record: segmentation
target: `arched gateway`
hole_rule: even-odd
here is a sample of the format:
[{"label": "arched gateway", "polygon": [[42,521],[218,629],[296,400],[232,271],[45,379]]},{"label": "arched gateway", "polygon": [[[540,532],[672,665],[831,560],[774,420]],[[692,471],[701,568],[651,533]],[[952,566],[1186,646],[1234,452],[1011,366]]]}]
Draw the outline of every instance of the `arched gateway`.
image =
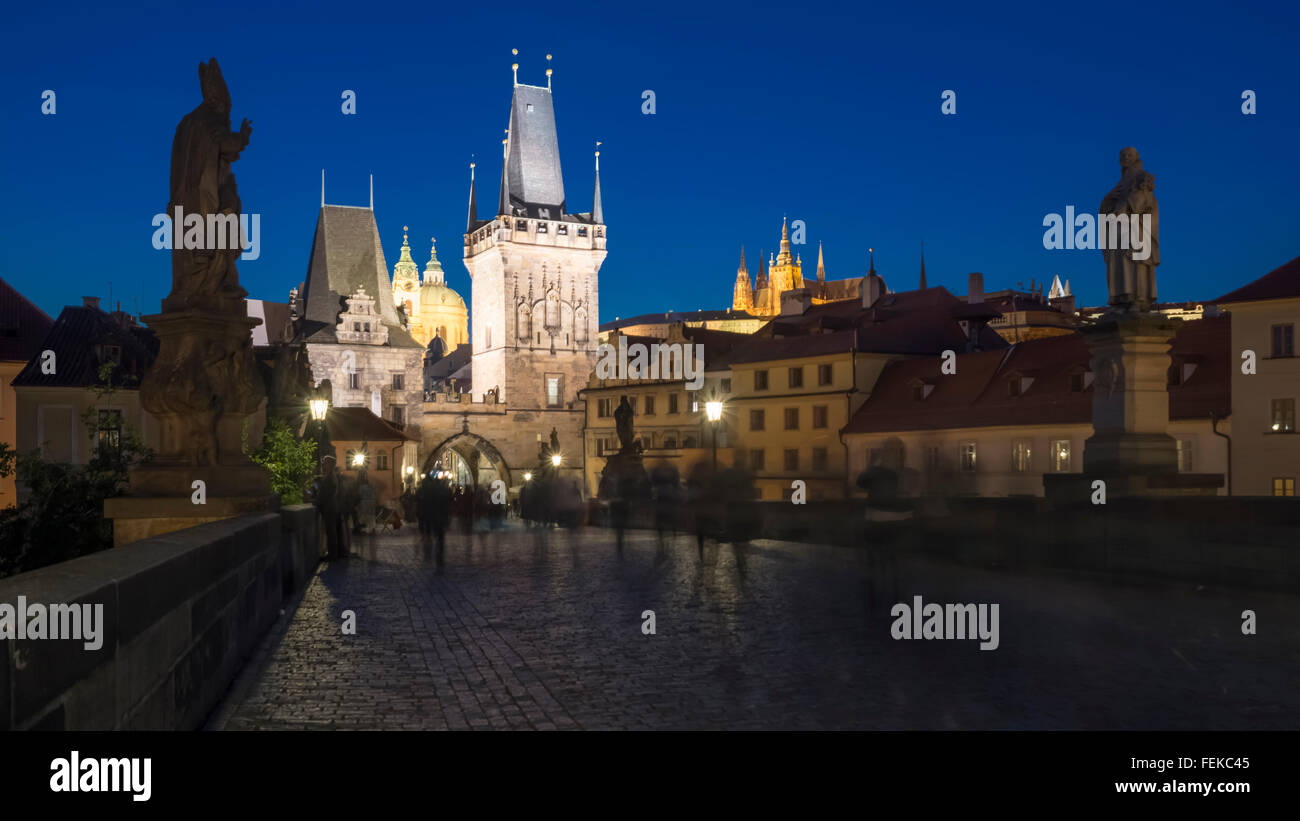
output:
[{"label": "arched gateway", "polygon": [[489,487],[497,479],[504,481],[508,491],[511,484],[510,469],[500,452],[491,442],[479,435],[466,431],[462,431],[447,438],[434,447],[425,461],[421,472],[426,475],[432,472],[445,471],[451,474],[454,483],[468,485],[480,485]]}]

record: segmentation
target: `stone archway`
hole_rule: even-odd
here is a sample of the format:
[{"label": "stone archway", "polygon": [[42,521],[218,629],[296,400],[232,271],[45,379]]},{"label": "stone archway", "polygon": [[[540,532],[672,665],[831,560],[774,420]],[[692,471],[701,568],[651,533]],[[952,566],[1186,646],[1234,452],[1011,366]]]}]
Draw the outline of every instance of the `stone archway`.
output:
[{"label": "stone archway", "polygon": [[497,479],[504,481],[508,492],[511,485],[510,468],[497,448],[489,440],[464,430],[447,438],[435,446],[423,463],[422,474],[427,476],[430,472],[450,467],[458,469],[462,466],[468,471],[474,485],[488,487]]}]

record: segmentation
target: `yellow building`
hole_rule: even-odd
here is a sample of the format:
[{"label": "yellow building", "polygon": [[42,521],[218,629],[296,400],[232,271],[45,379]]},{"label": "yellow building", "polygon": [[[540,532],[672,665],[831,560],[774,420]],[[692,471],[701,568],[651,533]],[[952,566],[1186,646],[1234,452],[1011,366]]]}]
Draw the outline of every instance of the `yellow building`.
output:
[{"label": "yellow building", "polygon": [[442,340],[445,354],[468,342],[468,312],[463,298],[445,283],[445,275],[436,254],[436,243],[431,238],[431,254],[424,271],[423,282],[419,281],[418,268],[412,259],[404,225],[404,235],[399,261],[394,265],[393,282],[394,303],[402,308],[410,335],[426,348],[435,336]]},{"label": "yellow building", "polygon": [[1300,399],[1300,358],[1296,357],[1295,330],[1300,320],[1300,258],[1296,258],[1261,278],[1214,301],[1231,315],[1232,401],[1232,452],[1230,480],[1232,495],[1295,496],[1300,473],[1300,435],[1297,427],[1296,406]]},{"label": "yellow building", "polygon": [[[634,411],[633,426],[635,440],[640,446],[647,471],[664,464],[675,468],[684,482],[696,465],[713,463],[714,430],[707,421],[705,403],[716,398],[726,401],[731,382],[724,361],[728,352],[748,336],[691,327],[679,323],[671,325],[664,337],[639,337],[612,330],[607,343],[617,348],[622,337],[627,345],[686,344],[704,346],[702,380],[695,390],[686,379],[600,379],[594,370],[586,388],[579,392],[586,404],[584,439],[586,482],[589,495],[596,495],[607,456],[620,450],[613,413],[625,396]],[[717,430],[717,456],[719,468],[733,465],[729,435],[722,423]]]}]

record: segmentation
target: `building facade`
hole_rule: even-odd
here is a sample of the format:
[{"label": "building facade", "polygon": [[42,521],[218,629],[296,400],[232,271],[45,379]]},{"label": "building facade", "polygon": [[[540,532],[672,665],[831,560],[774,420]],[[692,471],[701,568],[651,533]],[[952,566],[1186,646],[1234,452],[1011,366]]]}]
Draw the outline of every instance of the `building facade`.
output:
[{"label": "building facade", "polygon": [[1300,358],[1296,357],[1296,328],[1300,321],[1300,258],[1294,259],[1255,281],[1214,301],[1231,315],[1232,401],[1233,422],[1232,459],[1230,479],[1233,495],[1295,496],[1300,473],[1300,431],[1297,427],[1296,406],[1300,399]]}]

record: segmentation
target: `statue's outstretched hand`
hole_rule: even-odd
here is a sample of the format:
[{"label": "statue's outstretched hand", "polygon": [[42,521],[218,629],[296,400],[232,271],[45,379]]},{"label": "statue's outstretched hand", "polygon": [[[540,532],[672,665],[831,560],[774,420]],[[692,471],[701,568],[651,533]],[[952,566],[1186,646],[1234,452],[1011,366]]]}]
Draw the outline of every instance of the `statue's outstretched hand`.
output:
[{"label": "statue's outstretched hand", "polygon": [[242,139],[245,144],[247,144],[251,135],[251,121],[246,118],[242,119],[240,134]]}]

